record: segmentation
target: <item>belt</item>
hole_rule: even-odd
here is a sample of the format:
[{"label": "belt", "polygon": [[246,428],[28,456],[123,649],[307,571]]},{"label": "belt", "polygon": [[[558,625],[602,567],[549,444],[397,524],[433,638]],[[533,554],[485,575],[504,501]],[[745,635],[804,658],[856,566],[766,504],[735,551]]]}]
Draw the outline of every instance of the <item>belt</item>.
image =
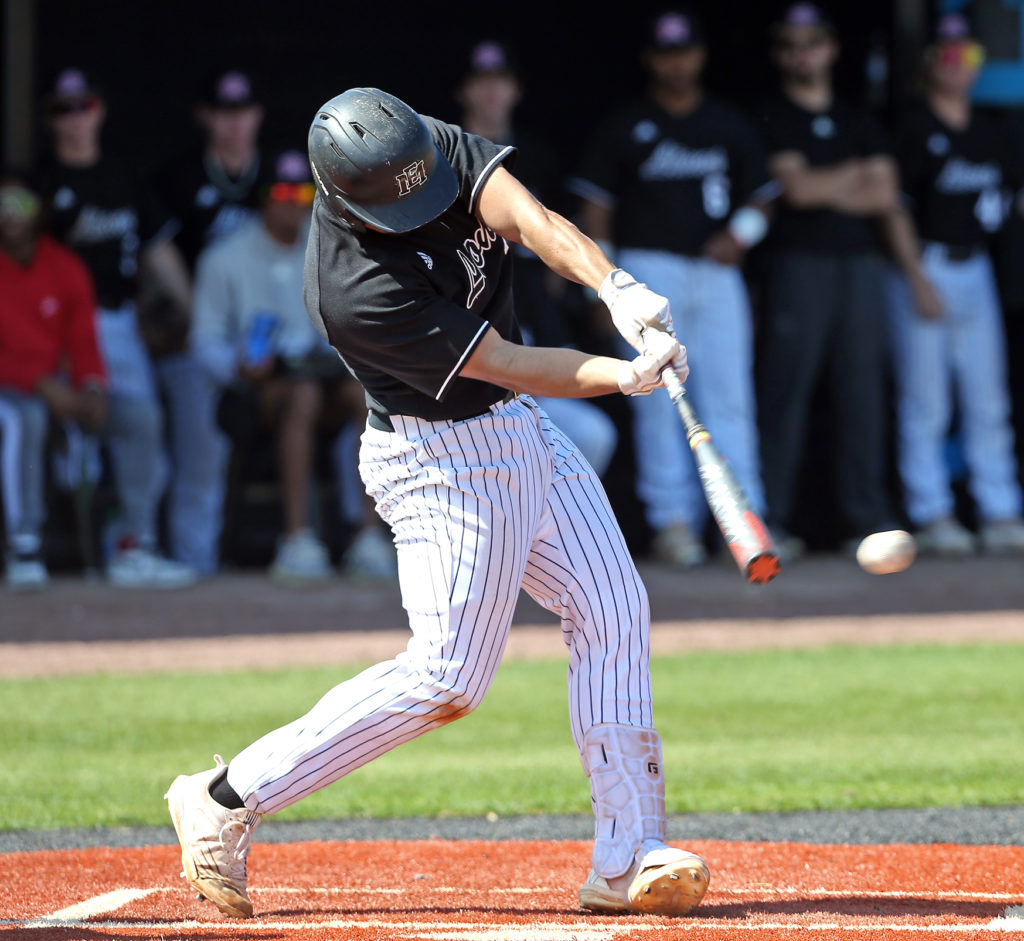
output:
[{"label": "belt", "polygon": [[985,250],[983,246],[977,245],[959,245],[937,242],[930,242],[926,244],[926,248],[940,254],[945,260],[953,262],[962,262],[970,260]]},{"label": "belt", "polygon": [[[367,425],[379,431],[391,432],[395,430],[390,414],[371,408],[368,410]],[[518,394],[510,390],[503,398],[475,412],[445,420],[452,422],[463,421],[489,414],[494,405],[505,404],[515,399]]]}]

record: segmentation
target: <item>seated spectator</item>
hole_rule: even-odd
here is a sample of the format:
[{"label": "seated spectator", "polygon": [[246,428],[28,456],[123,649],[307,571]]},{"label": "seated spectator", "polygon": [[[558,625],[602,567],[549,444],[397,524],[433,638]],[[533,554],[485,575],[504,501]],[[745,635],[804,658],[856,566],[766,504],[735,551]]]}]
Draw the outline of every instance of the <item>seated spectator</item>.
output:
[{"label": "seated spectator", "polygon": [[51,202],[50,228],[54,236],[79,255],[89,271],[97,295],[96,333],[108,378],[109,425],[107,439],[122,516],[115,552],[107,562],[107,578],[117,587],[172,588],[193,584],[198,575],[193,569],[165,558],[158,551],[157,514],[169,474],[163,440],[164,424],[152,364],[139,330],[136,299],[143,269],[183,308],[190,304],[187,271],[172,240],[167,217],[129,163],[104,150],[101,137],[106,115],[105,104],[94,83],[78,69],[66,69],[58,75],[45,101],[47,125],[52,134],[53,152],[39,174],[40,192]]},{"label": "seated spectator", "polygon": [[980,548],[994,554],[1024,553],[1024,520],[1013,445],[1002,316],[987,241],[1005,223],[1005,191],[1021,192],[1024,174],[997,122],[973,110],[970,96],[984,53],[961,15],[940,18],[937,34],[925,57],[925,98],[901,122],[899,153],[906,206],[890,214],[888,233],[904,276],[893,278],[891,298],[900,453],[899,464],[909,518],[916,527],[920,552],[951,556],[968,555],[977,547],[974,536],[955,516],[955,502],[943,449],[952,418],[954,388],[958,397],[970,492],[978,509]]},{"label": "seated spectator", "polygon": [[[200,147],[172,155],[167,165],[157,170],[153,181],[175,224],[174,240],[185,260],[192,280],[200,252],[259,218],[259,195],[267,179],[265,155],[261,153],[258,140],[265,110],[249,73],[235,68],[217,69],[204,78],[194,114],[203,136]],[[160,316],[149,318],[150,328],[157,326],[155,365],[166,409],[168,436],[174,472],[167,494],[167,527],[172,557],[207,574],[218,569],[223,477],[228,456],[227,443],[216,425],[216,392],[192,352],[188,340],[190,308],[172,323]]]},{"label": "seated spectator", "polygon": [[[276,158],[259,219],[209,248],[200,257],[197,269],[191,343],[198,361],[223,391],[222,413],[232,400],[250,403],[262,422],[275,430],[285,530],[270,571],[272,576],[287,583],[323,580],[331,575],[327,548],[311,527],[309,506],[318,428],[332,413],[356,413],[365,421],[366,407],[359,389],[335,353],[316,332],[305,310],[302,289],[306,234],[315,191],[305,154],[289,150]],[[360,536],[351,551],[362,556],[372,555],[372,544],[387,546],[386,575],[395,570],[390,542],[375,524]]]},{"label": "seated spectator", "polygon": [[88,428],[100,428],[106,419],[105,375],[96,340],[94,292],[89,275],[81,260],[49,236],[39,232],[41,201],[22,175],[6,172],[0,179],[0,355],[0,476],[7,541],[6,582],[12,589],[43,588],[49,579],[43,558],[42,532],[45,519],[45,445],[50,417],[77,422]]}]

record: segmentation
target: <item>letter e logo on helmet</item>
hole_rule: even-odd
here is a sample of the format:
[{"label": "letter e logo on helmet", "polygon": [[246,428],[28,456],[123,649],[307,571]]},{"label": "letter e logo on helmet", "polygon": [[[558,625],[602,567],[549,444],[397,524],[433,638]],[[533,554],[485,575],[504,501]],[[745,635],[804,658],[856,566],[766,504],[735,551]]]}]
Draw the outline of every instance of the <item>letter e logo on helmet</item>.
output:
[{"label": "letter e logo on helmet", "polygon": [[404,168],[401,174],[397,175],[395,179],[398,185],[398,193],[399,197],[407,196],[411,193],[413,188],[425,184],[428,178],[423,160],[420,160]]}]

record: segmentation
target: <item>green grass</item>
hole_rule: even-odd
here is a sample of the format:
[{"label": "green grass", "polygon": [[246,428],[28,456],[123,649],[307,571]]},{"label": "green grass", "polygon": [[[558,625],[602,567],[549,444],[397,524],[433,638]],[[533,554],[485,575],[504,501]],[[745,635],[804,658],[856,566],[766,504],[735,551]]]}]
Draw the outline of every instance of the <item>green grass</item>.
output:
[{"label": "green grass", "polygon": [[[658,659],[654,665],[656,719],[664,741],[669,812],[1024,804],[1024,647],[971,646],[710,654]],[[255,737],[303,713],[323,691],[355,671],[303,670],[213,675],[174,674],[7,681],[0,689],[0,829],[166,823],[163,789],[175,774],[209,767],[213,750],[229,757]],[[502,667],[488,699],[476,713],[400,748],[279,815],[282,819],[372,816],[586,813],[588,793],[568,730],[564,662],[509,662]]]}]

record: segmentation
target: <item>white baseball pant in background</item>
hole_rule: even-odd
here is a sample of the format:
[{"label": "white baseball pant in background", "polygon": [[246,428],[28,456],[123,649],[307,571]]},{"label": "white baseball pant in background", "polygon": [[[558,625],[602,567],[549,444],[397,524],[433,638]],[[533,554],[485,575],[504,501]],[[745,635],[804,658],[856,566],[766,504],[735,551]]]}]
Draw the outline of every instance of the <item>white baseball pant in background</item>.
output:
[{"label": "white baseball pant in background", "polygon": [[922,260],[924,271],[940,295],[946,311],[943,320],[927,321],[916,312],[905,277],[893,271],[890,280],[890,301],[898,423],[899,465],[908,516],[915,525],[923,526],[953,514],[955,502],[943,448],[952,421],[954,388],[959,402],[964,450],[969,472],[969,489],[982,521],[1010,519],[1021,515],[1022,501],[1014,455],[1003,329],[995,280],[989,257],[982,251],[965,260],[948,260],[942,246],[925,246]]},{"label": "white baseball pant in background", "polygon": [[[678,340],[686,347],[691,372],[686,384],[692,401],[758,514],[764,514],[765,504],[761,479],[753,382],[751,313],[743,279],[737,268],[663,251],[620,248],[615,260],[639,281],[668,298]],[[657,392],[650,396],[631,396],[638,495],[645,508],[646,521],[655,532],[682,522],[699,534],[708,517],[708,507],[674,403],[668,395]],[[620,356],[635,355],[623,340]]]}]

